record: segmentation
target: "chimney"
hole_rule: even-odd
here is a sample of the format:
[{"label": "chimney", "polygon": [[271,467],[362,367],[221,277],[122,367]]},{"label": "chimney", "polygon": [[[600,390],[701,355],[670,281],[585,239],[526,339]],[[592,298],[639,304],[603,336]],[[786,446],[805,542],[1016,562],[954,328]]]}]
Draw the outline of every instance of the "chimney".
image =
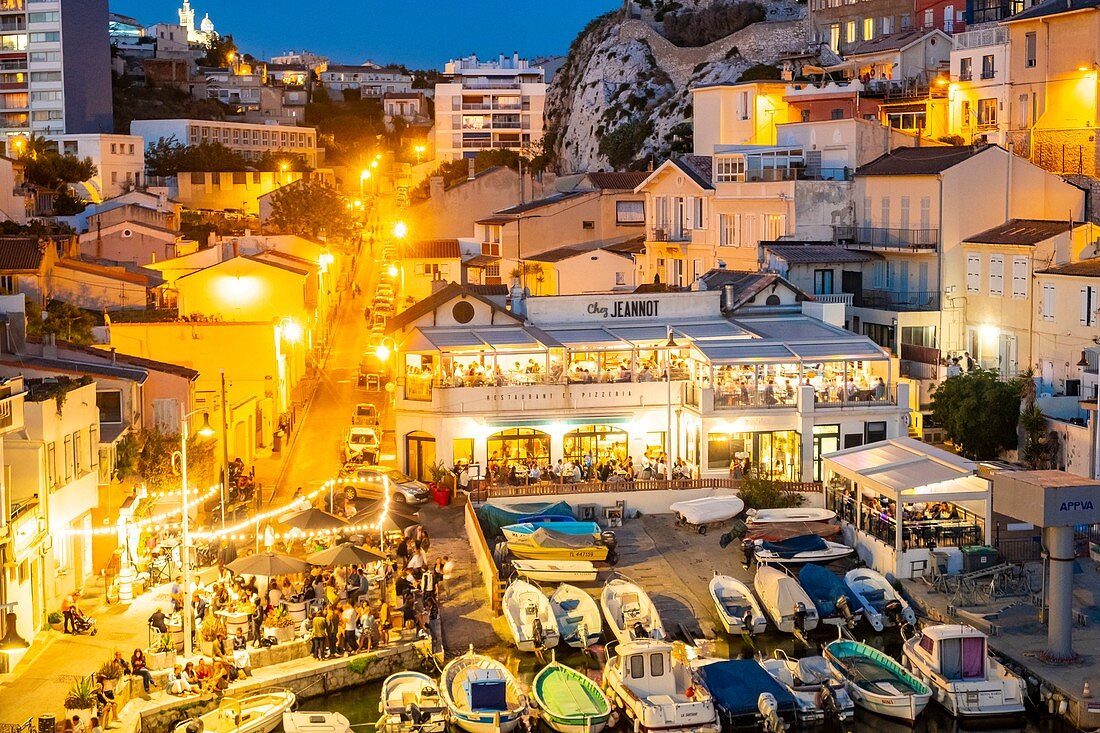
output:
[{"label": "chimney", "polygon": [[237,258],[239,255],[239,243],[237,239],[231,240],[232,254],[233,258]]},{"label": "chimney", "polygon": [[475,180],[475,162],[474,158],[467,158],[468,165],[468,169],[467,180]]},{"label": "chimney", "polygon": [[717,268],[720,270],[724,270],[728,267],[726,261],[720,259],[718,260],[717,261]]},{"label": "chimney", "polygon": [[722,294],[720,302],[720,309],[723,314],[727,313],[729,309],[729,305],[733,302],[734,294],[734,288],[733,284],[727,283],[722,287]]}]

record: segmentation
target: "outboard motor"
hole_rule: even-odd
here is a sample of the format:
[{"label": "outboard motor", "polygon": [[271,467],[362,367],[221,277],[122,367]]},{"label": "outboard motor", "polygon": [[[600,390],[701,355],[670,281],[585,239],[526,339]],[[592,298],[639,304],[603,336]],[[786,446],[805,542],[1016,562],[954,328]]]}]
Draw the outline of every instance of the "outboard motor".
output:
[{"label": "outboard motor", "polygon": [[837,610],[845,620],[846,626],[850,629],[854,627],[856,623],[856,618],[851,608],[850,603],[846,595],[841,595],[836,601],[835,605]]},{"label": "outboard motor", "polygon": [[543,625],[540,619],[537,618],[533,620],[532,627],[532,639],[537,649],[543,647],[544,637],[544,632]]},{"label": "outboard motor", "polygon": [[840,706],[836,698],[835,691],[827,684],[822,684],[815,696],[815,703],[818,708],[822,710],[826,718],[833,718],[840,719],[841,715]]},{"label": "outboard motor", "polygon": [[600,543],[608,547],[609,551],[614,551],[617,546],[617,539],[614,531],[610,530],[603,530],[600,534]]},{"label": "outboard motor", "polygon": [[899,600],[894,599],[887,602],[884,607],[884,614],[896,625],[900,627],[903,622],[902,618],[903,606]]},{"label": "outboard motor", "polygon": [[636,622],[633,627],[632,632],[635,639],[643,639],[649,637],[645,629],[645,628],[641,622]]},{"label": "outboard motor", "polygon": [[781,733],[786,729],[786,725],[779,714],[777,699],[770,693],[765,692],[759,695],[757,703],[757,708],[759,713],[763,719],[763,728],[766,733]]},{"label": "outboard motor", "polygon": [[806,628],[805,629],[806,623],[807,612],[803,602],[798,602],[795,607],[793,614],[793,625],[795,630],[801,634],[805,634]]},{"label": "outboard motor", "polygon": [[750,568],[754,559],[755,553],[755,542],[752,540],[743,540],[741,547],[744,556],[742,564],[746,570]]},{"label": "outboard motor", "polygon": [[751,609],[746,609],[741,619],[743,633],[750,635],[754,635],[754,617]]}]

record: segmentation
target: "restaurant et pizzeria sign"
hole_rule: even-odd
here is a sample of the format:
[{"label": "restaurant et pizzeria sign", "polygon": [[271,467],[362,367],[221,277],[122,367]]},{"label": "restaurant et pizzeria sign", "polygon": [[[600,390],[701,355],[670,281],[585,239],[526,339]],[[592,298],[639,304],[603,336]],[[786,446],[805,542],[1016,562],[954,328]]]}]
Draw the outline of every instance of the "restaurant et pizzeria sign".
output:
[{"label": "restaurant et pizzeria sign", "polygon": [[648,299],[644,300],[616,300],[608,302],[600,301],[595,301],[589,304],[587,310],[588,314],[604,318],[655,318],[659,316],[659,307],[660,301],[656,299]]}]

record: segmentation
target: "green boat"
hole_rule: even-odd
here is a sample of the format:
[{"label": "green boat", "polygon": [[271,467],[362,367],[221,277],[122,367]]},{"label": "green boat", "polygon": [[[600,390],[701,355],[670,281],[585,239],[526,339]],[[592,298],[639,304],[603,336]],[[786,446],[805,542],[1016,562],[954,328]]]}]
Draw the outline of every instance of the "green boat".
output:
[{"label": "green boat", "polygon": [[535,677],[532,687],[533,698],[541,712],[541,716],[545,723],[558,733],[598,733],[605,728],[611,713],[610,703],[598,685],[583,674],[554,660],[542,669]]}]

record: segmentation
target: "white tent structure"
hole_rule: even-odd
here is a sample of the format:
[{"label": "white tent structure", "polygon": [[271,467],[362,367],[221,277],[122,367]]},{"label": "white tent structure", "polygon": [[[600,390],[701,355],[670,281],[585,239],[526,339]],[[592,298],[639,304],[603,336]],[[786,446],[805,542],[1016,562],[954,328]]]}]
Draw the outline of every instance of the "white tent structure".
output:
[{"label": "white tent structure", "polygon": [[[946,553],[953,569],[961,565],[961,544],[989,544],[992,494],[990,481],[979,476],[977,463],[908,437],[900,437],[823,455],[823,472],[834,492],[829,498],[839,499],[837,509],[845,524],[845,536],[868,565],[889,576],[907,579],[923,575],[933,563],[932,548]],[[903,507],[925,505],[946,502],[958,508],[962,516],[952,520],[912,522],[904,518]],[[887,500],[893,507],[893,519],[885,521],[868,513],[867,500]],[[842,486],[843,494],[834,493]]]}]

